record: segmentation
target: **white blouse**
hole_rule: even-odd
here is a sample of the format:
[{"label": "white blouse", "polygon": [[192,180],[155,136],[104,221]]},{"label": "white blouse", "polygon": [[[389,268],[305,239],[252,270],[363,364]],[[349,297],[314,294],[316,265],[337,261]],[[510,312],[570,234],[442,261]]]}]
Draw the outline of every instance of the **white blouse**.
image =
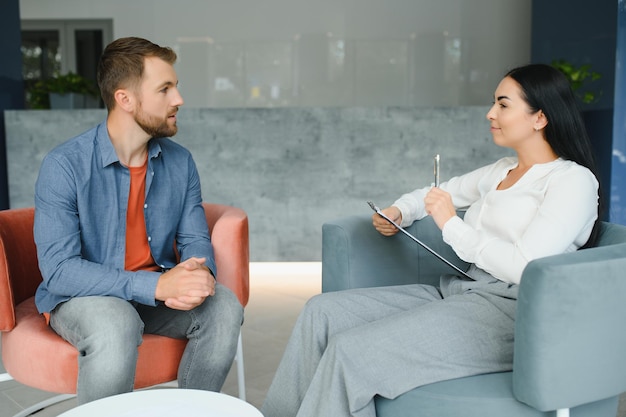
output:
[{"label": "white blouse", "polygon": [[[590,170],[571,161],[560,159],[547,163],[533,165],[512,187],[502,190],[495,189],[509,171],[518,165],[517,158],[506,157],[492,164],[442,183],[439,187],[451,194],[454,206],[458,209],[468,208],[463,220],[457,215],[444,224],[442,232],[444,241],[450,245],[460,258],[479,267],[502,281],[518,284],[525,266],[533,259],[576,250],[587,242],[597,216],[598,194],[598,182]],[[393,205],[399,208],[402,214],[402,226],[408,226],[414,221],[427,215],[424,209],[424,197],[431,187],[426,187],[403,195]]]}]

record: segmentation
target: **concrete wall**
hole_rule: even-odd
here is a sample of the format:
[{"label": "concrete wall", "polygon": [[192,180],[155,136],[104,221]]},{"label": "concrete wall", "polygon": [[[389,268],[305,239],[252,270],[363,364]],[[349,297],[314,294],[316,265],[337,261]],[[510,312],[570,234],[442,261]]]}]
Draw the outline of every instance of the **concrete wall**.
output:
[{"label": "concrete wall", "polygon": [[[327,220],[355,213],[370,213],[366,201],[371,199],[380,206],[386,206],[402,193],[433,182],[433,155],[440,153],[442,180],[486,164],[512,152],[493,145],[485,115],[487,107],[456,107],[452,108],[293,108],[271,109],[183,109],[179,114],[179,132],[175,139],[193,152],[200,173],[205,201],[234,205],[245,209],[249,216],[252,261],[319,261],[321,257],[321,225]],[[6,124],[10,202],[12,208],[33,205],[33,191],[39,165],[44,155],[55,145],[87,129],[105,118],[106,112],[98,110],[70,111],[5,111]]]}]

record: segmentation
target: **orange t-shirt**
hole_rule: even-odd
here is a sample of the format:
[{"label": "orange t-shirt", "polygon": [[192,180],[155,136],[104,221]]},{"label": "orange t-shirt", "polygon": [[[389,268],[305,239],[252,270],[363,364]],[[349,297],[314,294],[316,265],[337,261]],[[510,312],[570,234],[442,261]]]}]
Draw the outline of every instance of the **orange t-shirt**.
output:
[{"label": "orange t-shirt", "polygon": [[159,270],[159,268],[153,260],[147,238],[147,233],[144,214],[145,190],[147,167],[147,159],[142,167],[128,167],[130,174],[130,187],[127,212],[126,227],[126,240],[125,269],[130,271],[145,270]]}]

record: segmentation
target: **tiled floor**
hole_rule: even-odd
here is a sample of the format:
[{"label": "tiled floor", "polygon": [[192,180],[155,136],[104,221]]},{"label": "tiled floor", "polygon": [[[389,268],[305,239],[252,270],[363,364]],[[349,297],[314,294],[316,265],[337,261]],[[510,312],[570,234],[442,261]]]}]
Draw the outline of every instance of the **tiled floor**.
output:
[{"label": "tiled floor", "polygon": [[[260,407],[268,389],[294,323],[299,312],[308,298],[321,291],[321,263],[252,263],[250,281],[251,287],[250,300],[246,310],[246,316],[242,331],[243,338],[246,379],[247,400],[256,407]],[[12,382],[0,382],[0,417],[10,417],[25,408],[53,395],[52,394],[28,388]],[[75,400],[68,400],[62,403],[49,407],[34,415],[38,417],[49,417],[57,415],[76,405]],[[236,373],[234,366],[224,386],[223,393],[238,397]],[[617,417],[626,417],[626,396],[623,394]],[[0,373],[4,372],[1,365]]]},{"label": "tiled floor", "polygon": [[[311,296],[321,291],[321,263],[251,263],[250,280],[250,299],[246,309],[244,325],[242,329],[247,401],[257,407],[261,406],[283,352],[292,327],[301,308]],[[11,381],[0,383],[0,417],[10,417],[27,407],[54,395],[49,393],[31,389]],[[48,417],[55,416],[75,406],[76,402],[72,399],[49,407],[33,416]],[[223,388],[224,393],[238,397],[236,372],[234,365]],[[0,373],[4,372],[4,368],[0,367]]]}]

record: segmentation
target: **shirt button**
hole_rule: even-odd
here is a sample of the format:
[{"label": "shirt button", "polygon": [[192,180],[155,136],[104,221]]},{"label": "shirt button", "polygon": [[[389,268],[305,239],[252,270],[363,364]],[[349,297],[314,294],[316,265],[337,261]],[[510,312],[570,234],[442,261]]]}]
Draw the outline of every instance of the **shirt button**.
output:
[{"label": "shirt button", "polygon": [[149,243],[150,241],[151,243],[151,238],[149,235],[147,239]]},{"label": "shirt button", "polygon": [[147,204],[144,204],[144,209],[145,209],[149,206]]}]

